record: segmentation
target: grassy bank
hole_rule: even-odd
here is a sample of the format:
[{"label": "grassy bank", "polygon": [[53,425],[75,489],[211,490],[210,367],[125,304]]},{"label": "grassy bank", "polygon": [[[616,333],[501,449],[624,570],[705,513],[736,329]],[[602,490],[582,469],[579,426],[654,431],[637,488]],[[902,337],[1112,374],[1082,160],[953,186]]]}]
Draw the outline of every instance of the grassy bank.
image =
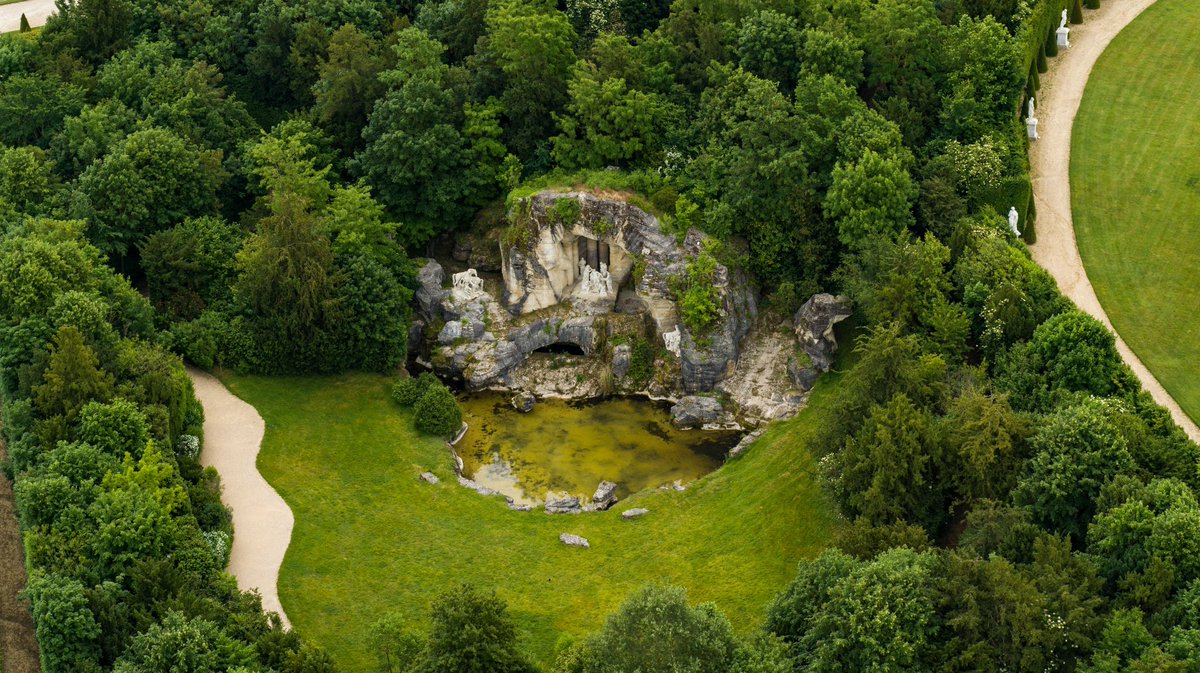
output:
[{"label": "grassy bank", "polygon": [[[730,463],[681,492],[642,492],[608,512],[574,516],[509,511],[502,499],[482,497],[455,484],[451,454],[443,443],[414,435],[407,417],[387,400],[388,380],[377,376],[271,378],[224,376],[232,391],[256,407],[268,425],[258,467],[292,507],[296,518],[295,533],[281,572],[280,596],[295,627],[331,651],[346,671],[367,671],[373,662],[366,645],[367,626],[389,611],[398,611],[417,625],[425,625],[430,599],[453,583],[466,582],[493,588],[508,601],[532,656],[548,663],[562,634],[578,636],[595,629],[629,592],[651,580],[687,586],[694,601],[714,601],[743,632],[760,625],[766,604],[794,574],[796,561],[819,553],[839,523],[813,477],[814,464],[803,445],[830,402],[833,377],[819,386],[808,409],[795,418],[772,427],[743,458]],[[564,547],[557,538],[563,532],[582,535],[592,542],[589,550]],[[619,512],[635,505],[652,511],[639,521],[622,521]],[[433,487],[416,478],[427,469],[443,480]]]},{"label": "grassy bank", "polygon": [[1079,247],[1089,278],[1115,328],[1188,414],[1200,421],[1200,314],[1196,310],[1200,294],[1200,122],[1200,12],[1193,0],[1158,0],[1114,39],[1093,70],[1074,126],[1071,159],[1072,210]]}]

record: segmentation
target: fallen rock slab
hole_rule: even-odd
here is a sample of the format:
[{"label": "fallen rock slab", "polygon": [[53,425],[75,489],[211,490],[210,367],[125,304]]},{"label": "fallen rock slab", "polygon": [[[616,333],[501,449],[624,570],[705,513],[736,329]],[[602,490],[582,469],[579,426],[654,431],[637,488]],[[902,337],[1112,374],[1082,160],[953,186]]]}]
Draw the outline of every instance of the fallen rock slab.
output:
[{"label": "fallen rock slab", "polygon": [[429,472],[425,472],[420,475],[420,479],[430,484],[439,484],[439,478],[435,475]]},{"label": "fallen rock slab", "polygon": [[621,513],[622,519],[629,520],[641,517],[649,512],[649,510],[644,508],[632,508]]},{"label": "fallen rock slab", "polygon": [[561,542],[566,545],[584,548],[590,548],[588,540],[580,536],[564,533],[559,536]]},{"label": "fallen rock slab", "polygon": [[673,423],[680,428],[694,427],[718,421],[724,415],[724,410],[720,402],[714,398],[701,396],[688,396],[680,399],[670,410]]},{"label": "fallen rock slab", "polygon": [[565,494],[554,494],[548,495],[545,504],[545,509],[547,513],[556,514],[577,514],[582,512],[582,507],[579,498]]}]

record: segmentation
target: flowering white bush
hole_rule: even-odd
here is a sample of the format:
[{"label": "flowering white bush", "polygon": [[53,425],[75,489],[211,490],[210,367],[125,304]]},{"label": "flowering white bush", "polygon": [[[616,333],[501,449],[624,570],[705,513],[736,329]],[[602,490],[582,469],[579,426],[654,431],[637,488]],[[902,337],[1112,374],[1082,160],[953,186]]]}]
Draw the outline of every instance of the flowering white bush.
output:
[{"label": "flowering white bush", "polygon": [[213,553],[222,568],[227,567],[231,550],[231,536],[227,532],[220,530],[206,531],[203,534]]},{"label": "flowering white bush", "polygon": [[184,434],[179,437],[177,444],[177,454],[191,458],[197,458],[200,452],[200,441],[198,437],[188,434]]},{"label": "flowering white bush", "polygon": [[573,26],[584,36],[595,36],[602,32],[619,32],[622,28],[618,0],[567,0],[567,14]]}]

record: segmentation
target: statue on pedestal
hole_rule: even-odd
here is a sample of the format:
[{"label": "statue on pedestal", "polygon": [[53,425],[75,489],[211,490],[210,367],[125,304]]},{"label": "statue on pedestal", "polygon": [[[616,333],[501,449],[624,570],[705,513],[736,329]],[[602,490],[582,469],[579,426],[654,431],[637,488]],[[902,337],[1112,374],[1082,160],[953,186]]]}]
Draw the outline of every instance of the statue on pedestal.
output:
[{"label": "statue on pedestal", "polygon": [[1070,30],[1067,26],[1068,16],[1068,10],[1063,9],[1060,25],[1056,30],[1057,42],[1057,46],[1061,48],[1070,48],[1069,37]]},{"label": "statue on pedestal", "polygon": [[1028,138],[1031,140],[1038,140],[1040,136],[1037,131],[1038,120],[1034,115],[1035,99],[1031,96],[1028,101],[1027,110],[1027,116],[1026,120]]},{"label": "statue on pedestal", "polygon": [[1018,227],[1019,219],[1019,213],[1015,207],[1011,207],[1008,216],[1008,221],[1010,229],[1015,236],[1020,237],[1021,233]]}]

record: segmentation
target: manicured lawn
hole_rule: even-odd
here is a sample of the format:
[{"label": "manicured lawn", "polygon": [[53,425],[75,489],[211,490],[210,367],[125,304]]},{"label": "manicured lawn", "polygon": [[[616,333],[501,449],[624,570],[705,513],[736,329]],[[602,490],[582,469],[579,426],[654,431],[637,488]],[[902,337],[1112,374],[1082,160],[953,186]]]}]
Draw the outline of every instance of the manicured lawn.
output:
[{"label": "manicured lawn", "polygon": [[1091,75],[1073,131],[1071,170],[1072,203],[1075,229],[1087,273],[1116,329],[1191,417],[1200,421],[1200,80],[1200,5],[1193,0],[1159,0],[1116,37],[1102,56]]},{"label": "manicured lawn", "polygon": [[[744,456],[695,483],[685,492],[642,492],[607,512],[572,516],[508,511],[503,499],[482,497],[455,484],[451,454],[443,443],[414,436],[407,416],[387,400],[388,379],[370,375],[317,378],[223,377],[232,390],[257,408],[268,425],[258,467],[294,509],[296,528],[281,574],[280,597],[295,627],[331,651],[346,672],[370,671],[373,661],[366,647],[367,626],[389,611],[398,611],[424,629],[430,600],[453,583],[464,582],[495,589],[507,601],[521,629],[525,645],[536,659],[548,663],[562,633],[577,636],[593,631],[630,591],[651,580],[687,586],[694,601],[715,601],[743,633],[761,624],[766,605],[794,574],[797,560],[818,555],[840,523],[813,477],[814,464],[802,445],[830,403],[833,375],[815,391],[809,408],[792,420],[775,426]],[[563,532],[584,535],[593,546],[586,550],[564,547],[557,538]],[[637,521],[622,521],[619,512],[633,506],[647,507],[651,513]],[[443,482],[431,486],[417,479],[421,471],[432,470]]]}]

